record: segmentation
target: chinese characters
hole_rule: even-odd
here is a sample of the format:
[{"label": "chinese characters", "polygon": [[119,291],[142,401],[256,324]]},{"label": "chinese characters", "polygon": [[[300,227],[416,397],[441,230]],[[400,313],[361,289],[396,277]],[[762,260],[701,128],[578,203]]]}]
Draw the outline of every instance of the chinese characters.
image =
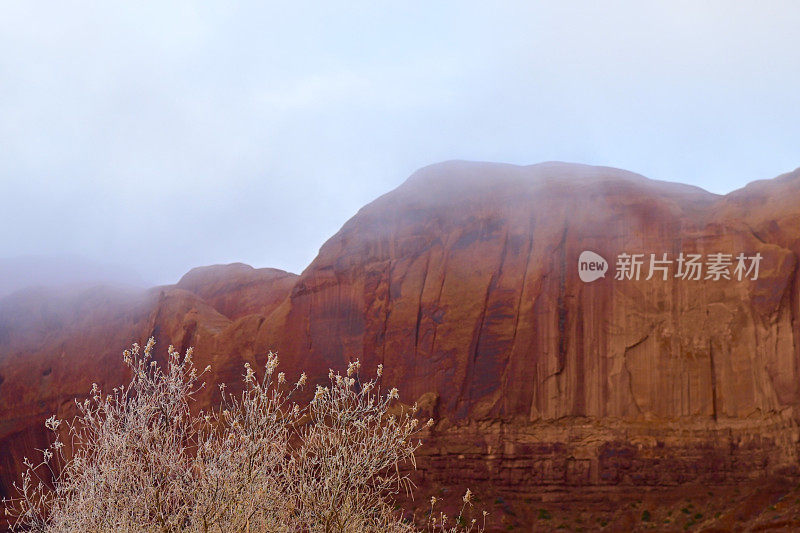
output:
[{"label": "chinese characters", "polygon": [[669,253],[655,254],[634,254],[622,253],[617,256],[614,280],[621,280],[660,279],[665,281],[671,278],[676,278],[684,280],[704,280],[719,281],[720,279],[741,281],[758,279],[760,263],[762,259],[761,254],[747,255],[741,252],[737,255],[724,253],[698,254],[685,253],[681,252],[677,257],[670,257]]}]

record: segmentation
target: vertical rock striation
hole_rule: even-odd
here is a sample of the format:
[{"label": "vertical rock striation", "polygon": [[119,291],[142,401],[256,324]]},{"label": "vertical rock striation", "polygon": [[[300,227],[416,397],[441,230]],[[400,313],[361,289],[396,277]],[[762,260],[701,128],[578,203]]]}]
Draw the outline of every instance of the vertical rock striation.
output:
[{"label": "vertical rock striation", "polygon": [[[753,184],[723,197],[690,186],[650,180],[623,170],[558,163],[520,166],[452,161],[421,169],[395,190],[364,207],[330,239],[302,275],[236,265],[191,270],[177,285],[125,297],[75,295],[63,302],[41,295],[16,295],[0,302],[0,490],[7,492],[21,454],[42,440],[41,419],[87,391],[92,379],[112,384],[125,379],[115,359],[128,342],[155,335],[162,345],[195,346],[198,364],[214,364],[216,381],[237,382],[243,361],[262,362],[266,351],[277,349],[289,374],[305,370],[318,379],[358,357],[369,374],[382,362],[386,383],[400,387],[403,402],[418,404],[438,421],[422,451],[419,478],[422,483],[489,483],[519,496],[569,488],[574,497],[600,490],[669,486],[695,480],[720,485],[769,473],[796,473],[800,294],[796,279],[800,247],[800,171]],[[649,255],[740,254],[762,256],[758,279],[685,280],[657,272],[648,280]],[[578,256],[589,249],[612,263],[605,278],[586,284],[578,278]],[[645,255],[640,280],[614,280],[615,258],[624,253]]]}]

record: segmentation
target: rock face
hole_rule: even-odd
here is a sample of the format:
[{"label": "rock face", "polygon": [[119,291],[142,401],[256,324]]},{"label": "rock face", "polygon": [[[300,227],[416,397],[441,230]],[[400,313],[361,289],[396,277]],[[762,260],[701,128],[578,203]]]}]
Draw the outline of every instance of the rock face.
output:
[{"label": "rock face", "polygon": [[182,350],[197,345],[203,364],[214,364],[216,381],[239,382],[243,363],[241,346],[251,342],[264,318],[287,297],[296,275],[273,269],[256,269],[240,264],[193,269],[176,286],[152,288],[148,291],[134,292],[108,287],[57,292],[38,289],[20,292],[0,300],[0,497],[12,496],[12,481],[19,478],[22,459],[48,443],[42,420],[54,413],[68,419],[74,414],[73,399],[86,397],[94,381],[108,388],[129,379],[121,363],[120,348],[155,336],[159,341],[158,357],[170,343]]},{"label": "rock face", "polygon": [[[766,474],[797,472],[800,389],[800,301],[796,279],[800,238],[800,171],[754,184],[722,197],[691,186],[655,181],[617,169],[551,163],[523,167],[483,163],[451,162],[423,168],[397,189],[366,206],[323,246],[318,256],[301,275],[237,265],[194,269],[176,285],[124,296],[106,289],[66,296],[18,294],[0,301],[0,492],[7,493],[21,455],[44,439],[40,422],[54,410],[67,410],[69,399],[86,393],[93,380],[111,385],[124,379],[118,354],[127,344],[155,335],[162,348],[195,346],[198,365],[213,364],[217,381],[237,382],[244,360],[262,364],[267,350],[277,350],[288,375],[304,370],[317,379],[359,357],[368,373],[384,363],[386,383],[399,386],[403,402],[418,403],[438,421],[421,453],[419,483],[489,485],[515,498],[540,497],[544,492],[565,491],[578,500],[611,491],[634,492],[640,487],[663,487],[691,481],[722,485]],[[679,254],[731,254],[730,279],[698,279],[675,278]],[[578,256],[588,249],[609,261],[607,277],[586,284],[578,277]],[[640,279],[615,279],[616,260],[623,254],[644,254]],[[734,270],[737,254],[761,258],[758,275],[737,279]],[[661,260],[664,253],[671,262],[666,281],[658,269],[649,280],[650,253]]]}]

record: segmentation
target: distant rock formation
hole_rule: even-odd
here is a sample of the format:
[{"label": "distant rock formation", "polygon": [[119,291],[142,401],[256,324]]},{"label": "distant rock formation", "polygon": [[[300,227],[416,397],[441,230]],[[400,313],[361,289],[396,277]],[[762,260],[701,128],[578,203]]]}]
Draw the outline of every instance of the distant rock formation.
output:
[{"label": "distant rock formation", "polygon": [[[267,350],[276,350],[289,377],[303,370],[316,379],[358,357],[367,373],[383,363],[386,384],[399,386],[404,403],[416,402],[438,421],[420,454],[418,481],[423,484],[487,485],[519,500],[568,486],[574,499],[604,491],[635,492],[638,487],[665,487],[691,481],[722,485],[767,474],[797,474],[800,385],[800,296],[796,279],[800,249],[800,170],[754,184],[722,197],[691,186],[655,181],[622,170],[561,163],[521,166],[450,161],[421,169],[395,190],[364,207],[331,238],[301,276],[239,264],[192,269],[177,285],[132,294],[98,289],[58,296],[38,291],[21,292],[0,301],[0,493],[8,495],[22,456],[45,442],[42,421],[53,412],[68,415],[72,399],[86,394],[93,381],[111,386],[125,379],[119,353],[131,342],[155,336],[161,348],[194,346],[199,366],[214,365],[214,381],[239,382],[243,362],[263,364]],[[675,276],[679,254],[730,254],[729,279],[684,279]],[[586,284],[578,277],[578,257],[588,250],[609,261],[606,277]],[[644,254],[640,279],[615,279],[616,260],[623,254]],[[733,272],[738,254],[761,258],[758,275],[737,279]],[[659,270],[648,280],[650,255],[671,261],[666,281]],[[217,391],[211,383],[201,401],[208,402]]]},{"label": "distant rock formation", "polygon": [[99,262],[73,255],[30,255],[11,258],[0,258],[0,299],[19,290],[34,288],[42,288],[64,290],[72,290],[94,286],[100,283],[141,289],[148,286],[136,272],[123,265]]}]

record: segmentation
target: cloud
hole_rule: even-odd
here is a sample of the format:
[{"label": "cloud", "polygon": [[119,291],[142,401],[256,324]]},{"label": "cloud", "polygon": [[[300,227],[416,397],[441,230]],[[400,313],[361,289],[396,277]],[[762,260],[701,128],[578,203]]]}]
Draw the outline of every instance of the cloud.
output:
[{"label": "cloud", "polygon": [[800,137],[800,112],[795,89],[800,81],[800,48],[797,43],[800,9],[790,2],[702,2],[506,3],[464,2],[380,4],[233,2],[212,5],[187,2],[118,4],[88,0],[74,5],[8,1],[0,6],[0,179],[5,205],[0,217],[0,258],[31,254],[78,254],[92,261],[126,263],[152,283],[171,282],[196,265],[236,261],[300,271],[313,259],[319,246],[364,204],[400,184],[414,169],[446,158],[481,159],[525,164],[555,159],[623,167],[655,178],[688,181],[719,193],[797,167],[796,139]]}]

